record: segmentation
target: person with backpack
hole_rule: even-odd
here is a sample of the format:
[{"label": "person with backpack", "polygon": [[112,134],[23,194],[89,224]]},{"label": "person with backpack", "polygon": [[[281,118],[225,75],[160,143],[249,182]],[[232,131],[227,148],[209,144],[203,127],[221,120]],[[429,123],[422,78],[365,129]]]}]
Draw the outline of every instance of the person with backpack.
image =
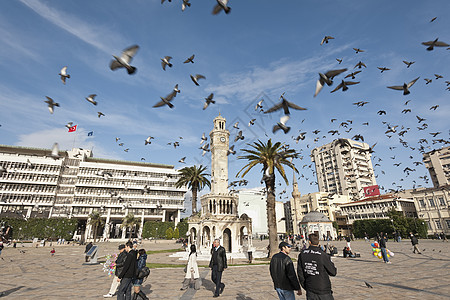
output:
[{"label": "person with backpack", "polygon": [[146,267],[147,257],[147,255],[145,249],[139,249],[138,251],[136,279],[135,277],[133,280],[134,293],[133,300],[137,300],[139,296],[140,297],[145,300],[149,299],[141,289],[140,289],[142,285],[144,278],[139,275],[139,274],[144,267]]}]

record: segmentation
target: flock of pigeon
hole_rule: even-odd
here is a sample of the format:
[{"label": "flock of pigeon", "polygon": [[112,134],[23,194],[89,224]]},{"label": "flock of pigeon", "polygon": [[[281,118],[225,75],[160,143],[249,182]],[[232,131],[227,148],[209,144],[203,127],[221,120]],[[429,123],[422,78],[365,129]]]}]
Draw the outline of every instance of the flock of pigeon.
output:
[{"label": "flock of pigeon", "polygon": [[[387,121],[383,120],[382,124],[386,126],[385,134],[388,139],[398,134],[400,143],[406,148],[424,153],[429,143],[438,143],[446,145],[450,142],[443,138],[437,138],[442,133],[437,131],[428,132],[433,139],[429,141],[426,137],[419,140],[419,145],[412,146],[405,138],[406,134],[412,132],[413,128],[398,124],[394,124],[395,120]],[[284,92],[280,97],[280,102],[266,110],[263,107],[264,99],[259,99],[254,108],[256,112],[267,114],[282,110],[283,114],[278,122],[271,128],[274,134],[281,130],[286,134],[292,129],[286,124],[290,119],[290,110],[305,110],[307,109],[287,100]],[[137,44],[124,49],[120,56],[113,55],[110,65],[112,71],[124,69],[131,75],[136,73],[137,68],[131,64],[139,49]],[[363,61],[359,60],[353,67],[330,92],[347,91],[350,86],[360,84],[360,81],[354,81],[367,67]],[[335,78],[348,71],[348,68],[341,68],[318,73],[319,77],[317,81],[313,97],[318,97],[319,93],[327,86],[332,88]],[[364,136],[358,133],[351,135],[353,120],[343,120],[337,123],[337,118],[331,118],[331,124],[339,124],[338,128],[328,130],[328,134],[332,136],[346,135],[350,138],[364,142]],[[174,89],[152,107],[157,108],[166,106],[174,108],[174,100],[181,91],[178,84],[174,84]],[[416,77],[410,81],[386,87],[393,90],[401,91],[405,96],[410,94],[413,86],[421,77]],[[437,48],[450,47],[450,45],[436,38],[422,43],[429,52]],[[228,14],[231,10],[226,0],[216,0],[217,3],[213,9],[213,15],[223,11]],[[161,66],[164,72],[173,66],[173,57],[166,56],[161,59]],[[204,133],[199,144],[203,155],[210,151],[210,146]],[[59,73],[62,83],[66,84],[71,77],[68,73],[68,67],[64,66]],[[55,112],[55,107],[61,106],[50,97],[46,96],[46,103],[51,114]],[[235,143],[244,139],[244,131],[239,129],[239,121],[232,127],[237,129],[234,139]],[[196,86],[200,86],[200,80],[205,80],[206,76],[199,74],[189,74],[190,78]],[[417,131],[429,129],[425,119],[415,115],[418,122]],[[215,104],[214,93],[210,93],[205,99],[203,110],[207,109],[211,104]],[[298,134],[292,137],[297,144],[300,140],[305,140],[307,135],[306,131],[299,130]],[[330,36],[325,36],[320,43],[325,47],[332,44],[336,37]],[[311,132],[314,136],[314,144],[328,136],[318,134],[322,131],[318,129]],[[90,94],[84,99],[93,105],[97,106],[96,94]],[[426,85],[445,77],[434,73],[435,79],[425,78]],[[195,55],[194,54],[181,61],[185,64],[194,64]],[[370,101],[359,101],[352,104],[359,108],[364,108]],[[404,103],[406,107],[401,113],[406,114],[413,112],[407,105],[412,100],[408,100]],[[175,148],[180,147],[180,140],[184,139],[179,136],[179,140],[167,143]],[[407,68],[413,68],[415,61],[402,60]],[[407,176],[416,169],[406,165],[404,171]],[[382,73],[390,71],[390,67],[380,66],[376,68]],[[149,136],[144,140],[144,145],[150,145],[155,137]],[[192,5],[188,0],[182,0],[182,10]],[[353,48],[357,56],[367,51],[360,48]],[[402,186],[394,182],[390,191],[399,190]],[[375,157],[374,167],[378,167],[383,159]],[[315,173],[312,164],[304,164],[303,168],[309,167],[314,177]],[[233,144],[228,150],[227,155],[236,154]],[[247,126],[252,126],[257,122],[257,118],[251,118]],[[361,151],[374,152],[375,144]],[[387,114],[386,110],[381,110],[376,113],[382,117]],[[450,91],[450,81],[445,81],[446,89]],[[98,118],[106,116],[98,110],[97,114]],[[430,110],[437,110],[440,105],[433,105]],[[182,157],[178,162],[185,163],[186,157]],[[413,161],[414,166],[420,165],[421,161]],[[343,58],[336,58],[339,64],[343,63]],[[421,177],[427,183],[429,178],[425,175]],[[70,122],[65,126],[69,128],[74,124]],[[369,126],[369,122],[363,122],[362,126]],[[310,180],[303,173],[300,177]],[[394,166],[399,166],[403,163],[394,163]],[[118,146],[125,146],[121,141]],[[128,153],[129,148],[123,150]],[[310,182],[311,186],[317,182]],[[121,138],[116,138],[117,143]],[[300,149],[300,153],[306,149]],[[162,0],[161,5],[166,1]],[[309,143],[306,148],[310,147]]]}]

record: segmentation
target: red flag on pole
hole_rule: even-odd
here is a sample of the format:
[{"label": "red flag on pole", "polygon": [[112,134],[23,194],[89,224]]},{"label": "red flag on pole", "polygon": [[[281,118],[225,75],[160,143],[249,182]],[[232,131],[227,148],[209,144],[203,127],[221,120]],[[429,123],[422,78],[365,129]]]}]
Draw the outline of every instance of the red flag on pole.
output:
[{"label": "red flag on pole", "polygon": [[75,126],[70,127],[68,131],[69,132],[75,132],[77,128],[77,125],[73,125]]},{"label": "red flag on pole", "polygon": [[364,196],[367,197],[375,196],[380,195],[380,193],[378,185],[374,185],[372,186],[364,187]]}]

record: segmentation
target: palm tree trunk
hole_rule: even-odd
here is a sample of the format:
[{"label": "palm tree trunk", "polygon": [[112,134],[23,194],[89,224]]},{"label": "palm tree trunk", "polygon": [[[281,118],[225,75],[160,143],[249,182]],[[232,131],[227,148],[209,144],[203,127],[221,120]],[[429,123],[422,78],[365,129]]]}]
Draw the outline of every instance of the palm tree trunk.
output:
[{"label": "palm tree trunk", "polygon": [[194,215],[197,211],[197,189],[198,188],[194,187],[192,189],[192,215]]},{"label": "palm tree trunk", "polygon": [[276,219],[275,200],[276,199],[275,194],[275,180],[274,175],[272,180],[272,178],[266,181],[267,201],[267,219],[268,223],[269,243],[270,248],[269,251],[269,256],[271,259],[273,255],[277,253],[278,246],[277,237],[278,239],[277,232],[277,223]]}]

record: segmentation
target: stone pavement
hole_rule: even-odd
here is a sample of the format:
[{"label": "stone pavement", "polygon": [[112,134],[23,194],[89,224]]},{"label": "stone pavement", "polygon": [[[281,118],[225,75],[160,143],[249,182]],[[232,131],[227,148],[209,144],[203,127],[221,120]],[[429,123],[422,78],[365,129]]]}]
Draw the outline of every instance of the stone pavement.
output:
[{"label": "stone pavement", "polygon": [[[450,299],[450,244],[439,241],[420,240],[420,249],[424,250],[422,255],[412,253],[412,247],[408,239],[400,243],[388,242],[388,248],[396,254],[391,258],[392,264],[386,264],[372,255],[370,243],[362,241],[352,242],[352,249],[361,253],[361,258],[347,259],[340,257],[332,258],[338,270],[337,276],[331,279],[335,299]],[[106,276],[102,269],[102,265],[82,265],[84,258],[84,246],[56,246],[56,256],[50,257],[50,247],[38,248],[5,248],[0,259],[1,278],[0,283],[0,299],[103,299],[102,295],[108,292],[112,279]],[[226,287],[219,299],[242,300],[277,299],[271,280],[267,265],[248,265],[244,266],[232,266],[224,271],[223,278]],[[212,299],[214,286],[210,278],[211,274],[209,268],[200,268],[200,273],[203,278],[202,289],[196,290],[179,291],[184,275],[182,268],[162,268],[152,270],[148,280],[144,282],[143,289],[150,299]],[[174,249],[180,245],[167,241],[145,242],[143,246],[146,250]],[[168,253],[149,255],[149,262],[180,264],[175,258],[169,258]],[[110,254],[116,251],[118,243],[100,243],[100,255]],[[267,241],[254,241],[255,246],[262,249],[267,245]],[[344,246],[345,242],[334,242],[340,251]],[[364,281],[370,282],[374,289],[366,288]],[[296,296],[296,299],[306,299],[304,290],[302,296]],[[291,257],[296,258],[298,253],[293,251]]]}]

